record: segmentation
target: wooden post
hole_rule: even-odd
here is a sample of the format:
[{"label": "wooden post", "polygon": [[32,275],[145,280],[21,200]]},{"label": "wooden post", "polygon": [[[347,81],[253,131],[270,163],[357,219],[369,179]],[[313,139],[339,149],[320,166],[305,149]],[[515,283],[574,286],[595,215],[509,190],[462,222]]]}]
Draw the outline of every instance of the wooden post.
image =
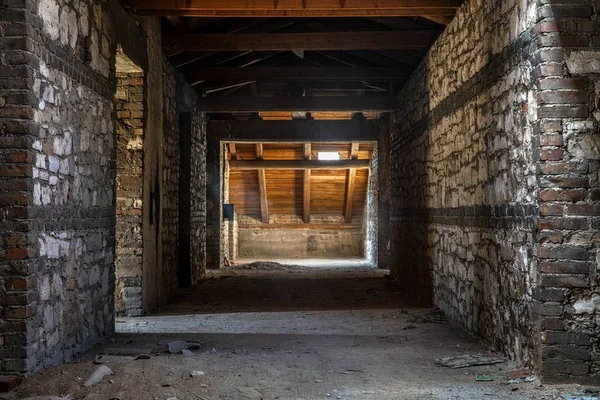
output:
[{"label": "wooden post", "polygon": [[[267,198],[266,182],[265,169],[258,169],[259,190],[260,196],[261,214],[261,218],[263,223],[269,223],[268,199]],[[260,144],[256,144],[256,156],[257,160],[262,160],[264,152],[262,143],[258,143]]]},{"label": "wooden post", "polygon": [[[347,183],[344,215],[346,223],[352,223],[352,207],[355,184],[356,170],[355,168],[349,168],[347,176]],[[353,161],[358,159],[359,143],[353,141],[351,145],[350,157]]]},{"label": "wooden post", "polygon": [[[311,193],[310,188],[311,170],[309,169],[304,170],[303,201],[303,219],[305,223],[310,223],[310,209]],[[311,143],[304,143],[304,160],[311,160]]]}]

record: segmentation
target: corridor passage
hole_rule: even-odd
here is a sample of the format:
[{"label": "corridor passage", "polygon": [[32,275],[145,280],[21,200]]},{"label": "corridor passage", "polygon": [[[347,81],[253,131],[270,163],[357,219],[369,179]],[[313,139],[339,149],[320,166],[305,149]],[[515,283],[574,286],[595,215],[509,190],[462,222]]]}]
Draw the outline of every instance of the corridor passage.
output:
[{"label": "corridor passage", "polygon": [[[154,316],[117,319],[117,335],[83,356],[78,362],[53,368],[26,381],[9,399],[38,395],[70,395],[72,399],[184,400],[211,399],[395,399],[562,399],[562,394],[583,389],[573,386],[542,386],[539,381],[508,384],[509,373],[520,366],[506,361],[493,365],[453,369],[435,364],[438,358],[478,354],[488,357],[503,357],[488,352],[475,337],[448,322],[440,310],[416,307],[405,294],[398,292],[384,270],[362,267],[313,267],[285,266],[275,263],[255,263],[209,272],[207,279],[199,285],[179,291],[170,304]],[[87,388],[81,385],[97,366],[92,363],[96,357],[114,371],[95,386]],[[490,376],[494,381],[478,382],[477,376]],[[138,353],[151,355],[136,360]],[[177,349],[176,341],[186,342]],[[169,353],[169,342],[175,352]]]}]

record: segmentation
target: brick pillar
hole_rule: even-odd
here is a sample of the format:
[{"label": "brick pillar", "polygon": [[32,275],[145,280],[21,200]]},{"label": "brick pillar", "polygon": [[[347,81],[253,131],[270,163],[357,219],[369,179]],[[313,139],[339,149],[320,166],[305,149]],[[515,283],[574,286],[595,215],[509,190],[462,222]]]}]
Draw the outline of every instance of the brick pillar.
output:
[{"label": "brick pillar", "polygon": [[538,364],[545,381],[574,381],[584,383],[600,383],[600,354],[598,350],[600,330],[596,318],[600,305],[600,292],[598,275],[600,212],[600,187],[599,183],[600,137],[598,131],[600,83],[598,67],[600,56],[600,42],[598,32],[598,17],[599,1],[574,0],[562,5],[554,5],[548,1],[541,1],[538,10],[538,23],[533,31],[534,47],[534,77],[537,82],[538,119],[537,128],[539,135],[540,232],[539,236],[540,278],[536,309],[538,313],[541,345]]},{"label": "brick pillar", "polygon": [[116,280],[115,307],[118,316],[137,316],[142,314],[142,277],[143,251],[142,228],[143,195],[144,123],[145,116],[144,103],[144,80],[142,71],[117,74],[117,89],[115,97],[115,105],[117,116],[116,124],[117,150],[117,159],[116,252],[115,256]]},{"label": "brick pillar", "polygon": [[26,372],[30,367],[27,362],[28,352],[26,346],[34,339],[26,334],[30,319],[35,313],[35,305],[33,301],[34,281],[31,277],[29,242],[28,235],[30,228],[27,208],[32,205],[33,183],[31,179],[35,156],[30,150],[38,128],[34,122],[33,97],[31,87],[33,83],[33,67],[31,53],[33,44],[27,33],[30,28],[31,17],[26,1],[0,1],[0,94],[0,355],[0,375]]}]

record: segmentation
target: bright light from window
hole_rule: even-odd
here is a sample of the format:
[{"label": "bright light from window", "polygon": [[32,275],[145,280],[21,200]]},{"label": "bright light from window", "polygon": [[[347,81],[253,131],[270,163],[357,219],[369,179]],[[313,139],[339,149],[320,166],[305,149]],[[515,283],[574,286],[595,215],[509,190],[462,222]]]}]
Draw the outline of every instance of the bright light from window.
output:
[{"label": "bright light from window", "polygon": [[318,152],[318,160],[340,160],[340,154],[337,152]]}]

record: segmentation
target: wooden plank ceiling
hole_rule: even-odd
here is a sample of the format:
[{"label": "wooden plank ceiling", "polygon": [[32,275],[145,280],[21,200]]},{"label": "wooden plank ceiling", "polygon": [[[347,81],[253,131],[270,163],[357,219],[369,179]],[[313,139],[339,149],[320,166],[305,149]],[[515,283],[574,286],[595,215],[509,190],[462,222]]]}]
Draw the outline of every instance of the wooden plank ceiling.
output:
[{"label": "wooden plank ceiling", "polygon": [[[327,119],[335,119],[337,113],[343,119],[357,112],[369,111],[368,118],[377,118],[381,112],[388,112],[393,104],[393,96],[420,62],[434,41],[454,15],[463,0],[142,0],[120,0],[132,12],[141,15],[163,16],[163,34],[165,51],[171,61],[202,96],[206,97],[205,109],[215,119],[237,117],[243,119],[257,113],[286,112],[280,119],[289,119],[290,112],[318,112]],[[310,97],[328,97],[310,102]],[[282,102],[271,98],[287,98]],[[307,118],[305,113],[295,118]]]},{"label": "wooden plank ceiling", "polygon": [[[298,143],[250,143],[230,142],[227,146],[227,157],[229,168],[229,202],[234,205],[237,214],[254,218],[268,225],[271,215],[297,216],[303,219],[305,226],[311,227],[311,216],[343,216],[348,228],[358,228],[362,225],[367,195],[370,161],[374,148],[374,142]],[[317,159],[320,152],[334,152],[340,155],[340,161],[322,161]]]}]

